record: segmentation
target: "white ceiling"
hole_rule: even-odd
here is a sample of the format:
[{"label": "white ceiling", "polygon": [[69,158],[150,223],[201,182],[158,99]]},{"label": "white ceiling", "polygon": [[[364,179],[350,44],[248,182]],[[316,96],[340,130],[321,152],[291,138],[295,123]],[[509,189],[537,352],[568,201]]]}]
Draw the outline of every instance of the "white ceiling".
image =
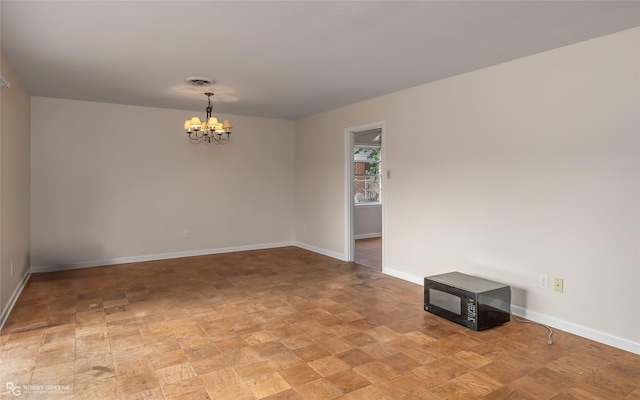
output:
[{"label": "white ceiling", "polygon": [[347,2],[317,1],[282,2],[268,1],[16,1],[4,0],[0,2],[1,52],[18,73],[31,95],[178,109],[203,110],[206,104],[205,90],[187,85],[183,78],[194,75],[215,79],[214,112],[256,116],[295,119],[381,95],[640,25],[640,2],[596,1],[351,1]]}]

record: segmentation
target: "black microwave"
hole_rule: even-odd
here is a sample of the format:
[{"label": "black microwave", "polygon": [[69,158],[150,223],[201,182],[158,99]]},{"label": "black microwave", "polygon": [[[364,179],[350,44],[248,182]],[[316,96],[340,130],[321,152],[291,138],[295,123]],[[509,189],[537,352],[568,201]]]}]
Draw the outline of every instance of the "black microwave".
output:
[{"label": "black microwave", "polygon": [[458,272],[452,272],[424,278],[424,310],[476,331],[482,330],[494,327],[510,321],[511,286]]}]

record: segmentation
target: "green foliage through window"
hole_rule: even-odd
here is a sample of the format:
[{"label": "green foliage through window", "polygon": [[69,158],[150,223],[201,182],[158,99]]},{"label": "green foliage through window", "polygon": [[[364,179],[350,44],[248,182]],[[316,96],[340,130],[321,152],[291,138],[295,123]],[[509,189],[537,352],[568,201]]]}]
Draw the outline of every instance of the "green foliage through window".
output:
[{"label": "green foliage through window", "polygon": [[354,146],[354,174],[355,204],[369,204],[381,202],[381,174],[380,170],[381,150],[379,147],[366,147]]}]

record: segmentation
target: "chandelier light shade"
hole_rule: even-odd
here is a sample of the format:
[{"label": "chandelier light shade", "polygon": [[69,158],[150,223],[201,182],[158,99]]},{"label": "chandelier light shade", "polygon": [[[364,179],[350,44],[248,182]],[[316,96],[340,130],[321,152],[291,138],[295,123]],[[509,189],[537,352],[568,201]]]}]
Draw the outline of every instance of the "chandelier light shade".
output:
[{"label": "chandelier light shade", "polygon": [[230,140],[230,136],[233,126],[229,120],[224,120],[223,122],[219,122],[217,118],[212,116],[213,106],[211,102],[211,97],[214,93],[209,92],[204,93],[208,98],[208,105],[206,108],[206,118],[203,122],[197,117],[193,117],[184,121],[184,127],[185,131],[188,135],[190,141],[195,144],[204,143],[226,144]]}]

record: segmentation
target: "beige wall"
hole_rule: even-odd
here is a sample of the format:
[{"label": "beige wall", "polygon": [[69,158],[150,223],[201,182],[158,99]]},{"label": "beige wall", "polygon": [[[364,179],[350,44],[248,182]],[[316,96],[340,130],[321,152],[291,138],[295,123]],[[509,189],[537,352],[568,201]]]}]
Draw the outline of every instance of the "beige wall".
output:
[{"label": "beige wall", "polygon": [[[31,263],[34,271],[43,271],[57,266],[76,267],[279,245],[291,243],[293,189],[293,125],[291,121],[234,116],[230,116],[234,126],[231,142],[223,146],[190,143],[182,129],[182,120],[205,111],[182,111],[35,97],[32,101],[32,112]],[[184,238],[184,230],[189,230],[189,238]]]},{"label": "beige wall", "polygon": [[[11,84],[10,88],[0,89],[0,326],[1,326],[26,281],[29,271],[29,199],[30,165],[30,96],[12,68],[2,56],[0,72],[3,78]],[[13,274],[10,268],[13,261]]]},{"label": "beige wall", "polygon": [[354,206],[354,235],[356,239],[361,238],[381,236],[382,230],[382,205],[366,205],[364,206]]},{"label": "beige wall", "polygon": [[[637,28],[362,102],[296,121],[295,154],[295,208],[294,231],[295,241],[345,258],[345,128],[375,121],[386,121],[385,168],[392,170],[392,178],[385,181],[385,272],[417,282],[427,275],[456,270],[501,281],[512,286],[514,310],[541,321],[640,353],[640,107],[640,32]],[[539,274],[564,278],[564,294],[538,288]]]}]

